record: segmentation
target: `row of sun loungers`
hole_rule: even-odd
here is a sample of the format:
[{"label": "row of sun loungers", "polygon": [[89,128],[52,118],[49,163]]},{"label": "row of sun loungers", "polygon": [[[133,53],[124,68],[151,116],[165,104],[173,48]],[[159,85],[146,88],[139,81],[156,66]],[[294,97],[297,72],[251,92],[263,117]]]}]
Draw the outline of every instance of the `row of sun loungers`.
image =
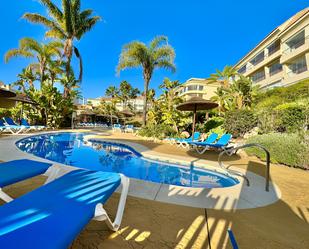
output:
[{"label": "row of sun loungers", "polygon": [[114,130],[112,131],[116,131],[128,133],[134,133],[134,126],[132,125],[127,125],[123,126],[119,124],[114,124],[112,129]]},{"label": "row of sun loungers", "polygon": [[214,148],[224,150],[230,147],[229,144],[232,138],[232,134],[223,134],[220,138],[218,134],[214,133],[210,134],[206,139],[202,141],[200,132],[196,132],[190,137],[185,139],[181,138],[167,138],[166,140],[170,142],[171,144],[175,144],[180,147],[187,148],[195,149],[197,153],[202,154],[204,153],[211,148]]},{"label": "row of sun loungers", "polygon": [[109,126],[105,123],[95,122],[97,123],[85,122],[80,122],[82,123],[77,123],[77,126],[80,127],[91,127],[89,128],[94,127],[109,128]]},{"label": "row of sun loungers", "polygon": [[[122,174],[106,172],[85,170],[78,169],[59,177],[59,168],[53,169],[55,167],[50,164],[29,160],[17,160],[0,164],[0,188],[44,173],[49,169],[50,173],[46,184],[14,200],[1,190],[0,198],[8,202],[0,207],[0,248],[10,249],[16,248],[35,249],[49,249],[68,248],[71,243],[92,218],[99,221],[105,221],[110,229],[114,231],[118,230],[120,226],[125,206],[129,185],[129,179]],[[119,186],[122,190],[115,220],[112,222],[103,206]]]},{"label": "row of sun loungers", "polygon": [[8,117],[5,117],[1,120],[0,118],[0,133],[5,132],[9,132],[14,135],[22,133],[26,133],[30,131],[37,131],[42,130],[46,128],[45,126],[30,125],[26,119],[22,119],[21,121],[21,125],[18,125],[18,124],[14,122],[14,120]]}]

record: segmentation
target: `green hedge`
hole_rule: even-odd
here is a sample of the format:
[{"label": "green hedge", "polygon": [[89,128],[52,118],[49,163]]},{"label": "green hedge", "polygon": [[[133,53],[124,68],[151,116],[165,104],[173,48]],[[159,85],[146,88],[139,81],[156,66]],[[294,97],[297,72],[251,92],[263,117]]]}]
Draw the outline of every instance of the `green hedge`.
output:
[{"label": "green hedge", "polygon": [[257,124],[258,120],[256,116],[252,111],[248,110],[236,110],[234,111],[230,111],[226,113],[224,122],[223,127],[228,133],[233,134],[234,137],[242,136],[246,133],[253,129]]},{"label": "green hedge", "polygon": [[[262,145],[266,147],[270,151],[271,157],[271,162],[284,164],[290,166],[302,168],[309,169],[309,145],[307,140],[306,142],[305,136],[297,134],[275,133],[270,134],[258,135],[248,139],[246,143],[257,143]],[[257,148],[249,148],[245,151],[250,155],[255,155],[265,161],[265,153],[261,150]]]},{"label": "green hedge", "polygon": [[163,139],[167,137],[173,137],[176,135],[176,131],[170,126],[165,124],[149,124],[145,127],[143,127],[138,131],[138,135],[145,137],[149,137],[154,138]]}]

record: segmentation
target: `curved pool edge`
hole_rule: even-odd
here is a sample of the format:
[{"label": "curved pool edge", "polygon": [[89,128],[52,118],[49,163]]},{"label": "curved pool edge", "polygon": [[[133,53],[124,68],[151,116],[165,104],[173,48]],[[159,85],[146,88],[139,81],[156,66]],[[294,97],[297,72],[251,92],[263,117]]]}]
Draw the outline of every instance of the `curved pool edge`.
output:
[{"label": "curved pool edge", "polygon": [[[280,189],[272,182],[269,194],[264,191],[264,178],[251,172],[246,172],[252,184],[251,187],[247,187],[241,178],[240,183],[231,187],[212,189],[193,188],[148,182],[141,180],[131,179],[129,195],[140,198],[174,204],[199,208],[207,208],[221,210],[226,210],[249,209],[269,205],[278,201],[281,197]],[[0,156],[0,160],[7,161],[25,158],[53,163],[57,167],[63,168],[63,174],[76,169],[75,167],[53,162],[45,159],[40,158],[22,151],[14,144],[21,139],[44,134],[64,132],[79,132],[75,130],[70,131],[66,130],[61,131],[45,132],[16,136],[6,136],[0,138],[0,146],[5,149]],[[149,149],[139,144],[125,141],[120,142],[140,151],[143,156],[153,159],[162,158],[160,153],[155,152],[147,153],[142,150]],[[170,155],[170,156],[165,155],[172,163],[176,163],[185,158],[183,157]],[[197,166],[204,164],[208,160],[201,160],[193,163]],[[104,140],[119,143],[119,139],[108,139],[104,138]],[[210,163],[206,166],[213,168],[215,166]],[[243,170],[238,168],[241,172]]]}]

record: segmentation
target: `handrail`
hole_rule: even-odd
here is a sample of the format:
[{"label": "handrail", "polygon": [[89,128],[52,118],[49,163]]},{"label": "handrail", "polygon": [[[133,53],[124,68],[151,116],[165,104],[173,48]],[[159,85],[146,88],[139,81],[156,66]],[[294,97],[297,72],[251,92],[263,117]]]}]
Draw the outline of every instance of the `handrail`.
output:
[{"label": "handrail", "polygon": [[219,165],[230,173],[239,175],[245,178],[247,182],[248,187],[249,185],[249,181],[245,175],[241,173],[230,170],[226,167],[224,165],[221,160],[222,156],[225,154],[229,155],[227,156],[233,156],[231,155],[236,154],[239,149],[241,149],[251,147],[257,147],[263,150],[266,154],[266,180],[265,189],[268,193],[269,192],[269,188],[270,172],[270,154],[268,150],[263,146],[259,144],[255,143],[249,143],[251,144],[246,144],[231,148],[224,150],[219,154],[218,161]]}]

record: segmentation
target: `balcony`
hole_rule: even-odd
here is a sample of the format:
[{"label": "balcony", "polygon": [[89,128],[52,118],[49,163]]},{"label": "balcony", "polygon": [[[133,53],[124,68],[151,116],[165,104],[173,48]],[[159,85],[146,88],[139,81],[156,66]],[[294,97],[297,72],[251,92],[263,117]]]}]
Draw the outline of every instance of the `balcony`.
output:
[{"label": "balcony", "polygon": [[251,78],[253,83],[258,83],[264,80],[266,77],[264,69],[258,72],[253,75],[252,76]]},{"label": "balcony", "polygon": [[307,36],[300,39],[298,39],[286,42],[286,44],[288,47],[284,50],[281,58],[280,61],[281,64],[286,63],[292,60],[301,54],[303,54],[308,51],[309,51],[309,36]]},{"label": "balcony", "polygon": [[245,74],[243,72],[244,76],[248,76],[254,72],[255,71],[256,71],[270,63],[270,62],[279,58],[280,58],[281,54],[280,48],[279,50],[272,50],[274,51],[270,54],[266,54],[261,62],[256,65],[247,65]]}]

